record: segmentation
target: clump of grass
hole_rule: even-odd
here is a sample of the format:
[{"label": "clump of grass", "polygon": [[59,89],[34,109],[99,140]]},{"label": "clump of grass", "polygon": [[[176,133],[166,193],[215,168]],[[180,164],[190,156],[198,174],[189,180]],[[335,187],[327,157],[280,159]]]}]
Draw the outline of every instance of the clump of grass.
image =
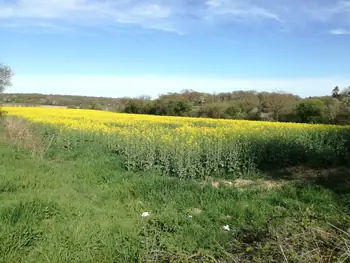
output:
[{"label": "clump of grass", "polygon": [[31,149],[33,154],[43,155],[44,149],[42,141],[34,134],[27,121],[23,119],[19,118],[11,117],[7,117],[2,120],[2,124],[4,127],[4,138],[17,146],[18,151],[23,147]]},{"label": "clump of grass", "polygon": [[43,235],[43,231],[39,226],[42,221],[51,218],[57,214],[57,207],[55,203],[51,202],[46,202],[37,198],[37,200],[27,201],[19,201],[11,203],[10,204],[1,206],[0,213],[0,225],[1,229],[0,240],[0,261],[7,258],[8,262],[15,262],[15,258],[19,258],[22,255],[26,255],[42,241]]}]

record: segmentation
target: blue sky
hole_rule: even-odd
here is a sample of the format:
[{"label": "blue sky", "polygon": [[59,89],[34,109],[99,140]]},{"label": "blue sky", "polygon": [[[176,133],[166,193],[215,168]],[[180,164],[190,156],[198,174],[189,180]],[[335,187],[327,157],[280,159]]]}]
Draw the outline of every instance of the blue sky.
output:
[{"label": "blue sky", "polygon": [[236,90],[280,91],[291,92],[304,96],[329,94],[334,86],[344,87],[350,85],[350,0],[194,0],[0,0],[0,61],[11,66],[16,73],[12,88],[6,92],[32,92],[56,94],[71,94],[118,97],[148,94],[154,96],[163,93],[192,89],[205,92],[224,92]]}]

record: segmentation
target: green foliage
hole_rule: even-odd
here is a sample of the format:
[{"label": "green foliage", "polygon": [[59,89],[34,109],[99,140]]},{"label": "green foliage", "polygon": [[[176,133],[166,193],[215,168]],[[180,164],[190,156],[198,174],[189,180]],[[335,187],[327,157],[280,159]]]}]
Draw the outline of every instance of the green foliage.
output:
[{"label": "green foliage", "polygon": [[297,107],[296,109],[297,115],[299,118],[300,122],[307,123],[322,123],[324,120],[325,110],[325,106],[323,101],[319,99],[308,99],[310,100],[305,100],[300,102]]},{"label": "green foliage", "polygon": [[244,115],[241,108],[236,104],[233,104],[227,108],[225,112],[226,115],[229,116],[230,119],[243,119],[243,115]]},{"label": "green foliage", "polygon": [[235,177],[267,166],[276,168],[303,164],[312,167],[331,167],[335,165],[347,165],[350,154],[349,142],[349,130],[333,131],[322,129],[315,131],[302,130],[298,129],[289,131],[288,136],[274,134],[272,127],[270,132],[266,132],[261,136],[250,134],[243,135],[233,132],[229,135],[229,139],[220,139],[216,136],[204,135],[198,143],[191,145],[187,145],[187,140],[180,135],[172,138],[173,144],[162,143],[155,141],[148,141],[143,137],[136,136],[118,143],[118,149],[124,157],[127,169],[137,171],[158,170],[161,174],[172,175],[182,178],[201,178],[222,173]]},{"label": "green foliage", "polygon": [[214,104],[208,104],[204,106],[200,109],[198,113],[199,117],[214,118],[226,118],[228,117],[227,112],[228,108],[227,105],[223,104],[218,104],[212,103]]},{"label": "green foliage", "polygon": [[129,99],[126,103],[124,107],[124,112],[127,113],[142,114],[146,114],[148,110],[148,106],[147,102],[136,99]]},{"label": "green foliage", "polygon": [[142,113],[155,115],[172,116],[186,116],[192,109],[192,104],[189,102],[185,100],[176,100],[162,99],[158,99],[151,104],[148,110]]}]

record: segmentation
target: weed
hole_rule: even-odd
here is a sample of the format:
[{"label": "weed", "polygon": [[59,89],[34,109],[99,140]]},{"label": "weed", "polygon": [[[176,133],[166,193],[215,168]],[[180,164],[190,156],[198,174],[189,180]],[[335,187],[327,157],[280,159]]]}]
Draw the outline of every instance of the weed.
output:
[{"label": "weed", "polygon": [[39,138],[35,136],[28,124],[28,122],[23,119],[11,117],[7,117],[3,119],[4,131],[4,138],[17,146],[17,150],[21,150],[23,147],[31,149],[33,154],[43,155],[44,151],[42,143]]}]

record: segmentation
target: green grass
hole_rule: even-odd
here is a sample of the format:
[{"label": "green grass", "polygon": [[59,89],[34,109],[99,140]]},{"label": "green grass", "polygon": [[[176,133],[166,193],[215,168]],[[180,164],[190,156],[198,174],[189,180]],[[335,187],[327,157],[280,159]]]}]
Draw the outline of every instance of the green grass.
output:
[{"label": "green grass", "polygon": [[[235,187],[223,186],[217,189],[212,186],[208,180],[181,180],[174,177],[160,176],[153,172],[146,173],[125,171],[122,159],[97,140],[93,139],[71,143],[69,147],[62,147],[62,143],[54,143],[46,150],[52,135],[46,133],[46,139],[40,137],[44,142],[46,151],[44,155],[33,154],[33,149],[19,146],[3,138],[0,143],[0,262],[197,262],[281,262],[285,261],[281,248],[290,262],[316,262],[313,253],[305,254],[315,249],[319,249],[315,257],[323,258],[325,263],[331,255],[330,262],[338,262],[344,251],[335,231],[328,223],[346,230],[350,222],[344,211],[348,211],[348,193],[339,193],[326,187],[309,182],[285,182],[283,188],[268,189],[259,186]],[[146,218],[141,217],[142,212],[149,212],[150,216]],[[223,225],[230,225],[231,231],[224,231]]]}]

